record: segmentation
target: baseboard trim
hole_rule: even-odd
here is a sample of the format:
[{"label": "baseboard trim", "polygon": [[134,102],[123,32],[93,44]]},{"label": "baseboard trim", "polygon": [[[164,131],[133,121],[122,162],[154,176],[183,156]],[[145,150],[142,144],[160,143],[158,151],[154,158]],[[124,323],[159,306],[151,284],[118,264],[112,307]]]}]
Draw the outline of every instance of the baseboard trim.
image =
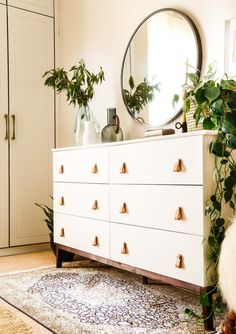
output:
[{"label": "baseboard trim", "polygon": [[0,256],[4,256],[21,254],[33,252],[48,250],[50,249],[50,245],[49,243],[45,243],[43,244],[31,245],[25,246],[21,246],[6,248],[0,249]]}]

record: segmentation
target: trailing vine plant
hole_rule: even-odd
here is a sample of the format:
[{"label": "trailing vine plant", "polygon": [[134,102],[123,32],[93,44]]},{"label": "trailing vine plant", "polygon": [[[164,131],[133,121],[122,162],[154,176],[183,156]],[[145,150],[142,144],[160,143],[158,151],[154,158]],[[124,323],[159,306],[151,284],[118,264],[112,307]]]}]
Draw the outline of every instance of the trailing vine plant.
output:
[{"label": "trailing vine plant", "polygon": [[[210,65],[207,74],[201,81],[196,73],[188,73],[188,77],[192,84],[185,86],[185,105],[187,113],[190,109],[191,104],[195,104],[195,111],[194,116],[196,125],[202,123],[204,129],[211,130],[217,130],[216,138],[210,143],[210,151],[215,157],[215,163],[214,176],[215,186],[214,191],[208,200],[206,206],[206,213],[209,217],[211,222],[210,232],[207,241],[208,258],[209,262],[210,283],[215,291],[216,295],[214,308],[215,310],[221,308],[221,296],[217,284],[218,280],[217,269],[221,246],[223,240],[225,235],[226,223],[226,217],[224,217],[223,208],[225,204],[231,208],[234,215],[236,206],[236,111],[236,81],[228,78],[226,74],[223,79],[214,79],[216,70],[213,65]],[[200,303],[207,305],[208,303],[207,295],[200,297]]]}]

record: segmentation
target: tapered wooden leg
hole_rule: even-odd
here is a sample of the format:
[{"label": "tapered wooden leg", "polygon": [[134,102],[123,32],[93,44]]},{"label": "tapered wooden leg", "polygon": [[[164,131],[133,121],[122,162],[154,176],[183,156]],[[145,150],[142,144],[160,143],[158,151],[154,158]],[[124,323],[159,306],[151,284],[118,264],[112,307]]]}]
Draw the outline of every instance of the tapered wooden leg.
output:
[{"label": "tapered wooden leg", "polygon": [[234,332],[236,319],[236,315],[235,313],[231,311],[232,312],[227,312],[225,318],[225,319],[222,326],[223,334],[233,334]]},{"label": "tapered wooden leg", "polygon": [[144,276],[142,278],[143,284],[148,284],[148,277]]},{"label": "tapered wooden leg", "polygon": [[209,305],[207,306],[202,306],[204,320],[204,324],[205,330],[212,330],[214,329],[213,318],[213,313],[212,296],[212,287],[206,287],[201,290],[202,295],[203,294],[207,293],[208,297]]},{"label": "tapered wooden leg", "polygon": [[63,250],[61,250],[57,245],[56,248],[56,268],[61,268],[62,266]]}]

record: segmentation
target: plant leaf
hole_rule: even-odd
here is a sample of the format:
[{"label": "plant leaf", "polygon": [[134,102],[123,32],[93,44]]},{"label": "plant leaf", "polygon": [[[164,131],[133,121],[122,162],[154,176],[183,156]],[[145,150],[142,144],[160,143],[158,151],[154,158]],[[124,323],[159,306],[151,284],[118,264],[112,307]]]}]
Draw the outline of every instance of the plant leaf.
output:
[{"label": "plant leaf", "polygon": [[236,136],[234,135],[230,135],[227,140],[226,142],[227,146],[233,149],[236,149]]},{"label": "plant leaf", "polygon": [[204,92],[205,97],[207,98],[210,103],[215,100],[220,96],[220,91],[219,87],[205,87]]},{"label": "plant leaf", "polygon": [[215,128],[215,124],[212,122],[211,117],[208,117],[204,119],[203,124],[203,128],[206,129],[211,130]]}]

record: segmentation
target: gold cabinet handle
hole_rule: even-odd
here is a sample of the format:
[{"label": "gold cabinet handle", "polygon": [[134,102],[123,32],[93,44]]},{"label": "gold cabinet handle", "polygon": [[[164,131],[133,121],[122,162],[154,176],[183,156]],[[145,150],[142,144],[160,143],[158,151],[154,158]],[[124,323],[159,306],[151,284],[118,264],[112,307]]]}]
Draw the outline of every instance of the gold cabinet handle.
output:
[{"label": "gold cabinet handle", "polygon": [[126,174],[128,172],[127,167],[125,161],[122,165],[120,170],[120,174]]},{"label": "gold cabinet handle", "polygon": [[11,140],[15,140],[16,139],[15,132],[15,115],[10,116],[12,117],[12,133]]},{"label": "gold cabinet handle", "polygon": [[182,161],[183,160],[179,159],[178,160],[175,164],[173,168],[173,171],[176,172],[181,172],[182,170]]},{"label": "gold cabinet handle", "polygon": [[63,206],[65,204],[64,199],[64,197],[61,197],[59,204],[59,205]]},{"label": "gold cabinet handle", "polygon": [[61,228],[59,234],[60,237],[64,237],[65,233],[64,232],[64,228]]},{"label": "gold cabinet handle", "polygon": [[183,256],[180,254],[179,253],[176,257],[176,260],[175,267],[179,269],[183,268]]},{"label": "gold cabinet handle", "polygon": [[97,236],[95,236],[93,242],[92,241],[92,246],[96,246],[95,247],[99,245],[99,241]]},{"label": "gold cabinet handle", "polygon": [[5,122],[5,140],[8,140],[9,139],[8,130],[8,125],[9,127],[8,120],[8,114],[4,114]]},{"label": "gold cabinet handle", "polygon": [[99,201],[95,200],[92,206],[92,210],[97,210],[98,208],[98,202]]},{"label": "gold cabinet handle", "polygon": [[59,174],[63,174],[64,172],[64,166],[62,164],[59,169]]},{"label": "gold cabinet handle", "polygon": [[97,164],[94,164],[94,165],[91,170],[92,175],[93,174],[96,174],[98,171]]},{"label": "gold cabinet handle", "polygon": [[182,220],[183,218],[183,210],[180,206],[176,211],[175,216],[175,220]]},{"label": "gold cabinet handle", "polygon": [[123,214],[128,212],[127,203],[126,205],[125,201],[120,209],[120,213],[122,213]]},{"label": "gold cabinet handle", "polygon": [[124,242],[121,250],[121,254],[128,254],[128,249],[127,244],[128,243]]}]

